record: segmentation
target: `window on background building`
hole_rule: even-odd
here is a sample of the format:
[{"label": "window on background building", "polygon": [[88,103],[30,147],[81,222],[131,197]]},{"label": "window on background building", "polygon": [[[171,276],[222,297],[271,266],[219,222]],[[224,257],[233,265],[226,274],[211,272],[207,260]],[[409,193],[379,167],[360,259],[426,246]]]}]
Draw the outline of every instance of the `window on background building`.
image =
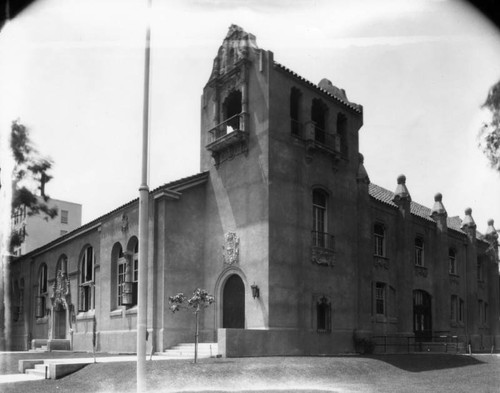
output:
[{"label": "window on background building", "polygon": [[327,241],[328,241],[327,230],[327,196],[326,192],[320,189],[315,189],[313,192],[313,246],[326,248],[328,246]]},{"label": "window on background building", "polygon": [[483,322],[485,324],[489,323],[488,322],[488,303],[485,302],[484,305]]},{"label": "window on background building", "polygon": [[60,232],[60,236],[62,236],[68,233],[69,232],[65,230],[61,230]]},{"label": "window on background building", "polygon": [[422,237],[416,237],[415,240],[415,265],[423,267],[424,265],[424,241]]},{"label": "window on background building", "polygon": [[290,95],[290,107],[291,129],[291,134],[301,136],[300,121],[299,119],[300,115],[300,107],[301,93],[299,89],[292,87]]},{"label": "window on background building", "polygon": [[459,301],[458,318],[459,322],[463,322],[464,320],[464,300],[460,298]]},{"label": "window on background building", "polygon": [[383,224],[379,223],[375,223],[373,228],[374,234],[374,255],[379,256],[385,256],[385,228]]},{"label": "window on background building", "polygon": [[61,210],[61,223],[66,224],[68,224],[69,212],[66,210]]},{"label": "window on background building", "polygon": [[325,296],[322,296],[318,301],[316,305],[317,319],[317,332],[331,332],[331,304]]},{"label": "window on background building", "polygon": [[452,274],[457,275],[458,273],[456,257],[456,253],[454,249],[450,247],[449,252],[449,273]]},{"label": "window on background building", "polygon": [[89,245],[85,250],[81,261],[80,282],[80,294],[79,311],[85,312],[90,310],[94,308],[92,300],[93,295],[94,275],[94,255],[93,248]]},{"label": "window on background building", "polygon": [[458,298],[456,295],[452,295],[451,297],[451,301],[450,306],[451,304],[450,315],[450,319],[452,322],[456,322],[458,318]]},{"label": "window on background building", "polygon": [[376,282],[375,289],[375,306],[376,314],[379,315],[385,315],[386,313],[386,283]]}]

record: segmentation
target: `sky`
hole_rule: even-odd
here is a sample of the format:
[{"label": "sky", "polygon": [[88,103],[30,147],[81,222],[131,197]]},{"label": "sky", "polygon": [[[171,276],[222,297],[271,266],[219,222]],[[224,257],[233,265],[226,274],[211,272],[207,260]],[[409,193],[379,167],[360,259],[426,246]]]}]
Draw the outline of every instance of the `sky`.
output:
[{"label": "sky", "polygon": [[[364,105],[364,124],[360,131],[360,150],[365,158],[365,166],[372,182],[394,192],[398,175],[405,174],[413,201],[432,207],[435,193],[441,192],[448,215],[464,217],[464,209],[470,206],[479,231],[485,232],[488,218],[495,219],[500,230],[500,174],[491,169],[478,147],[477,135],[486,114],[480,109],[490,87],[500,79],[500,32],[466,3],[454,0],[312,0],[239,0],[153,0],[152,10],[147,12],[147,0],[40,0],[5,26],[0,35],[0,131],[5,138],[13,120],[18,119],[30,128],[32,138],[40,151],[54,160],[53,179],[47,186],[47,193],[54,198],[83,204],[83,223],[88,222],[137,197],[140,183],[144,55],[144,40],[147,20],[151,19],[152,33],[149,185],[153,189],[165,183],[199,173],[200,97],[211,72],[213,60],[231,24],[236,24],[256,36],[259,48],[273,51],[275,60],[315,83],[326,77],[336,86],[345,89],[349,100]],[[8,174],[2,169],[3,185]]]}]

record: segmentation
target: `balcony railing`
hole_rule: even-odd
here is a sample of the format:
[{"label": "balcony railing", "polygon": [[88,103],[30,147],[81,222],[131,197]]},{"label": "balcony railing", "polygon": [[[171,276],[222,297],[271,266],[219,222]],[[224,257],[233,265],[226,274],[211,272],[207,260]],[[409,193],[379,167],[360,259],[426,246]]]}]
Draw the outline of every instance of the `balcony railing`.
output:
[{"label": "balcony railing", "polygon": [[246,113],[242,112],[242,113],[232,116],[208,131],[209,135],[209,144],[210,144],[234,132],[240,133],[245,131],[246,119]]},{"label": "balcony railing", "polygon": [[297,120],[291,119],[291,131],[292,135],[296,136],[314,144],[319,147],[324,148],[332,152],[340,153],[340,139],[339,135],[331,133],[324,129],[320,127],[315,123],[311,121],[304,124],[304,125]]},{"label": "balcony railing", "polygon": [[334,250],[335,246],[334,241],[334,236],[328,233],[324,232],[313,231],[311,232],[312,236],[312,243],[313,247],[325,248],[326,249]]}]

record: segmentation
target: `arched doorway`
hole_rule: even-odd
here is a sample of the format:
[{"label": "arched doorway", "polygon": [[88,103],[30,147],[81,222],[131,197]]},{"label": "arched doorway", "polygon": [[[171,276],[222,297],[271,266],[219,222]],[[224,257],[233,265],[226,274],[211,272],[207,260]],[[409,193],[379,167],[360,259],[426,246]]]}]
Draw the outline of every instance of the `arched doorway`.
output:
[{"label": "arched doorway", "polygon": [[431,340],[432,336],[432,318],[431,295],[425,291],[421,290],[414,290],[413,295],[413,309],[414,329],[415,337],[416,341],[426,341]]},{"label": "arched doorway", "polygon": [[223,319],[222,327],[227,328],[244,329],[245,325],[245,289],[244,284],[240,276],[233,274],[225,281],[223,292],[222,321]]}]

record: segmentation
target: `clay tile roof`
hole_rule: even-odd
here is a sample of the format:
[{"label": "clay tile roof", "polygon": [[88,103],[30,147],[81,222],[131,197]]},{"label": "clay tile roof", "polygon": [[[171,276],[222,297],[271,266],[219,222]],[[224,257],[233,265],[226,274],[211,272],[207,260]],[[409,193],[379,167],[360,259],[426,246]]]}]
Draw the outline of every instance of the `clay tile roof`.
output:
[{"label": "clay tile roof", "polygon": [[[394,197],[394,193],[384,188],[374,184],[370,182],[369,187],[369,193],[372,198],[378,201],[388,205],[397,209],[397,205],[392,201]],[[413,215],[434,223],[434,221],[431,217],[431,209],[413,201],[411,201],[410,210]],[[463,234],[466,234],[461,230],[461,226],[462,220],[458,216],[447,217],[447,222],[448,228]]]},{"label": "clay tile roof", "polygon": [[285,71],[293,76],[298,79],[314,88],[319,91],[320,91],[331,98],[341,103],[351,109],[359,113],[362,113],[362,106],[360,105],[345,101],[336,96],[321,88],[317,85],[306,79],[290,69],[283,65],[275,61],[274,66],[279,68]]},{"label": "clay tile roof", "polygon": [[[83,233],[87,230],[95,227],[101,223],[106,218],[117,212],[138,202],[140,198],[136,198],[89,222],[46,244],[19,257],[21,258],[41,252],[41,251],[76,235]],[[202,172],[197,174],[170,182],[156,188],[150,192],[150,195],[154,194],[162,190],[174,190],[172,191],[181,190],[187,188],[194,183],[199,185],[198,181],[203,181],[208,179],[208,172]]]}]

